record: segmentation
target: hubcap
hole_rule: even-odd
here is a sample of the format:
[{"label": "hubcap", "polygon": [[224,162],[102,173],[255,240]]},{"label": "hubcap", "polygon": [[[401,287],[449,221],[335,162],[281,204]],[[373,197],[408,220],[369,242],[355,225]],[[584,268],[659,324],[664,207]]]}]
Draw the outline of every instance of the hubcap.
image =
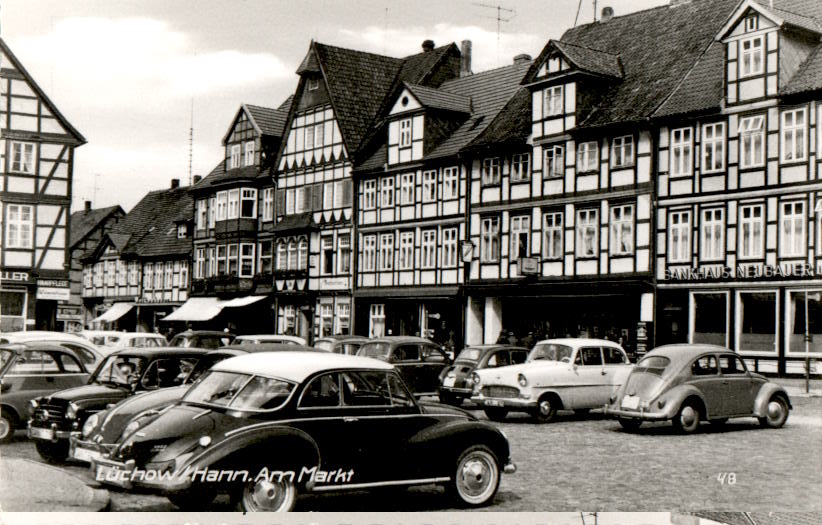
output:
[{"label": "hubcap", "polygon": [[682,409],[681,420],[683,427],[690,428],[696,424],[697,420],[697,412],[691,407],[689,406]]},{"label": "hubcap", "polygon": [[4,418],[0,418],[0,439],[7,437],[11,429],[11,427],[8,421]]},{"label": "hubcap", "polygon": [[290,497],[291,485],[281,482],[271,482],[267,480],[260,480],[251,487],[247,488],[245,496],[249,508],[262,511],[276,511],[281,509]]},{"label": "hubcap", "polygon": [[494,468],[491,462],[494,461],[483,454],[477,453],[469,456],[464,459],[458,474],[458,484],[460,491],[466,499],[473,500],[482,500],[486,495],[489,490],[492,490],[495,482]]},{"label": "hubcap", "polygon": [[549,401],[543,401],[539,403],[539,409],[541,414],[546,416],[550,414],[551,409],[551,405]]},{"label": "hubcap", "polygon": [[783,409],[782,405],[777,401],[771,401],[768,405],[768,417],[773,421],[778,421],[782,417]]}]

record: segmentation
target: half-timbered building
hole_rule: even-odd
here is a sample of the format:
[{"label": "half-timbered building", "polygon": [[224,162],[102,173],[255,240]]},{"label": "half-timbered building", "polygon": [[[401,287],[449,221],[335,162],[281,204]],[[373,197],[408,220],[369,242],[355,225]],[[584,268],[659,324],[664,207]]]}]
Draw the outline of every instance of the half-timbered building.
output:
[{"label": "half-timbered building", "polygon": [[0,168],[2,175],[0,182],[0,331],[35,329],[55,329],[58,304],[68,302],[70,295],[68,238],[74,156],[75,148],[85,143],[84,137],[68,122],[15,56],[4,41],[0,38]]}]

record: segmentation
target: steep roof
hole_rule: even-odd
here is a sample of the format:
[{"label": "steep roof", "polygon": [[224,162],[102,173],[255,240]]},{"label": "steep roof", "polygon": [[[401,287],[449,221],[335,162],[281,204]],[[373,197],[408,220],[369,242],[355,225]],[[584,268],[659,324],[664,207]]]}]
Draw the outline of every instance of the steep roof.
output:
[{"label": "steep roof", "polygon": [[471,98],[455,94],[439,89],[407,83],[402,83],[418,100],[424,107],[435,109],[440,109],[464,113],[470,113],[471,109]]},{"label": "steep roof", "polygon": [[69,246],[72,249],[83,240],[112,215],[116,214],[125,215],[125,213],[119,205],[109,207],[77,211],[71,214],[70,221]]},{"label": "steep roof", "polygon": [[278,137],[282,137],[283,135],[289,109],[294,95],[290,95],[279,108],[271,108],[248,104],[243,104],[249,114],[260,130],[262,134]]},{"label": "steep roof", "polygon": [[781,91],[781,95],[794,95],[806,92],[822,90],[822,43],[820,43],[811,53],[794,76]]},{"label": "steep roof", "polygon": [[555,47],[575,66],[580,70],[602,75],[620,78],[622,77],[622,69],[620,64],[619,55],[602,50],[575,44],[569,42],[553,41]]},{"label": "steep roof", "polygon": [[531,134],[532,130],[531,93],[525,88],[520,88],[486,129],[470,144],[470,148],[479,148],[491,145],[497,145],[514,144],[518,145],[525,144]]}]

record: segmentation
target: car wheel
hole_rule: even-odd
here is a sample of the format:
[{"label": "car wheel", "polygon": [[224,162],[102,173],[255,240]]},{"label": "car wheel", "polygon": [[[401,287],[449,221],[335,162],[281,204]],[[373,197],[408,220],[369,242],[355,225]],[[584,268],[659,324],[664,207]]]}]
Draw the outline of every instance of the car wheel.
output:
[{"label": "car wheel", "polygon": [[537,406],[532,413],[533,417],[540,423],[547,423],[553,420],[556,413],[556,406],[553,399],[548,396],[539,399]]},{"label": "car wheel", "polygon": [[500,422],[498,421],[503,421],[506,417],[508,413],[508,409],[502,408],[484,408],[484,411],[489,420],[495,421]]},{"label": "car wheel", "polygon": [[472,507],[477,507],[489,504],[493,499],[499,486],[500,476],[498,461],[491,449],[484,445],[477,445],[467,448],[459,457],[456,464],[456,469],[452,483],[451,490],[461,505]]},{"label": "car wheel", "polygon": [[239,492],[236,506],[238,510],[245,512],[289,512],[293,510],[296,504],[297,496],[297,488],[293,481],[283,478],[270,480],[263,476],[258,476],[243,485]]},{"label": "car wheel", "polygon": [[12,414],[5,410],[0,409],[0,443],[5,443],[9,441],[13,438],[16,427],[16,419]]},{"label": "car wheel", "polygon": [[679,411],[673,420],[673,425],[679,432],[687,434],[695,432],[698,428],[700,420],[700,411],[692,402],[686,402],[681,407]]},{"label": "car wheel", "polygon": [[38,453],[43,459],[50,463],[61,463],[67,461],[69,450],[69,442],[65,440],[54,442],[39,440],[35,440],[35,445]]},{"label": "car wheel", "polygon": [[779,428],[783,426],[787,420],[789,411],[787,403],[783,397],[777,395],[771,398],[767,406],[767,416],[758,418],[761,426],[768,428]]},{"label": "car wheel", "polygon": [[629,418],[618,418],[618,422],[619,422],[623,429],[630,431],[635,431],[641,426],[643,421],[641,419]]},{"label": "car wheel", "polygon": [[189,511],[200,510],[212,503],[216,496],[216,492],[200,484],[193,489],[176,493],[170,493],[166,495],[167,499],[173,504],[181,510],[185,510]]}]

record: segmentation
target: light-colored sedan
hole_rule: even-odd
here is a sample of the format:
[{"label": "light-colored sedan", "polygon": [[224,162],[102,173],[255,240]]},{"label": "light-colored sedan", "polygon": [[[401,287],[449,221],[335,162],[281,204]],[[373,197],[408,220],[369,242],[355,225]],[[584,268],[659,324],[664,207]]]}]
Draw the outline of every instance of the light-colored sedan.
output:
[{"label": "light-colored sedan", "polygon": [[0,334],[0,344],[17,343],[43,343],[56,344],[73,351],[78,355],[88,370],[92,372],[103,358],[104,354],[99,347],[85,338],[75,334],[69,333],[50,331],[33,330],[31,331],[23,331],[9,332]]},{"label": "light-colored sedan", "polygon": [[307,344],[304,338],[297,336],[277,334],[258,334],[256,335],[241,335],[236,337],[233,342],[235,344],[257,344],[266,343],[289,344],[304,346]]},{"label": "light-colored sedan", "polygon": [[110,352],[117,350],[128,348],[140,348],[163,347],[168,345],[166,338],[160,334],[147,332],[128,332],[106,331],[97,331],[90,330],[81,332],[81,335],[87,338],[92,342],[100,346],[102,350]]},{"label": "light-colored sedan", "polygon": [[550,422],[558,410],[572,410],[583,413],[593,408],[602,408],[628,376],[632,368],[624,349],[615,342],[600,339],[566,338],[540,341],[535,345],[524,364],[479,370],[473,373],[471,377],[473,391],[472,400],[483,408],[490,420],[503,420],[510,410],[530,413],[540,422]]}]

